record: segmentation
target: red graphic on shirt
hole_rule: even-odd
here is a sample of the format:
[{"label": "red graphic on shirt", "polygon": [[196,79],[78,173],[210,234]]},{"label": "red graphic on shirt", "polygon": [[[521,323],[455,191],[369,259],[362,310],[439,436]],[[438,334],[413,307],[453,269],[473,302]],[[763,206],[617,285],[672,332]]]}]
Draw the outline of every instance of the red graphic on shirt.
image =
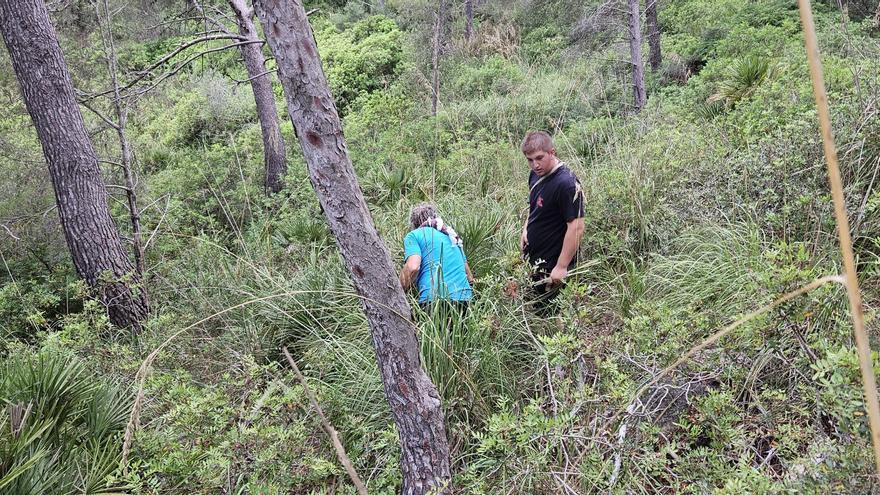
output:
[{"label": "red graphic on shirt", "polygon": [[541,196],[539,196],[537,200],[537,207],[543,207],[543,197]]}]

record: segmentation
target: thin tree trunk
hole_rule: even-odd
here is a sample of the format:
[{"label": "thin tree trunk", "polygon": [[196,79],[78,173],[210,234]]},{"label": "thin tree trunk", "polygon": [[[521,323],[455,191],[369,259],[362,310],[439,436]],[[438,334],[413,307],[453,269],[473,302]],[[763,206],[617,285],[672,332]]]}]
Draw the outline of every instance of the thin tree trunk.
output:
[{"label": "thin tree trunk", "polygon": [[[261,44],[245,44],[240,47],[255,98],[258,117],[261,126],[264,146],[265,176],[265,189],[267,194],[278,193],[283,187],[283,179],[287,171],[287,166],[284,143],[280,129],[280,124],[269,74],[266,73]],[[244,0],[229,0],[230,5],[235,13],[239,29],[239,33],[248,40],[259,40],[253,20],[253,12]]]},{"label": "thin tree trunk", "polygon": [[473,4],[474,0],[465,0],[464,4],[465,24],[465,38],[468,42],[471,40],[473,33],[473,21],[474,23]]},{"label": "thin tree trunk", "polygon": [[441,47],[444,35],[446,11],[446,0],[439,0],[436,16],[432,44],[432,117],[437,115],[440,86],[440,69]]},{"label": "thin tree trunk", "polygon": [[634,98],[634,106],[637,112],[641,111],[644,107],[646,103],[646,93],[643,62],[642,61],[642,40],[640,22],[640,0],[628,0],[629,14],[629,33],[631,57]]},{"label": "thin tree trunk", "polygon": [[[140,220],[140,211],[137,205],[136,185],[133,176],[133,164],[132,155],[125,131],[128,117],[128,109],[122,100],[118,78],[118,61],[113,40],[112,21],[108,1],[103,0],[103,17],[106,23],[106,31],[101,25],[102,13],[96,3],[96,11],[102,38],[104,43],[105,57],[113,88],[113,102],[117,117],[117,121],[114,126],[120,143],[121,161],[125,182],[130,221],[132,226],[132,239],[135,264],[138,274],[143,281],[145,270],[145,261]],[[145,299],[148,295],[145,291]]]},{"label": "thin tree trunk", "polygon": [[96,153],[87,133],[75,96],[72,82],[43,0],[0,0],[0,27],[28,110],[32,118],[47,161],[55,193],[61,224],[76,270],[107,307],[111,323],[117,326],[139,328],[148,315],[146,293],[121,241],[119,233],[107,206],[107,193],[101,176]]},{"label": "thin tree trunk", "polygon": [[649,61],[652,71],[657,71],[660,67],[662,63],[661,42],[661,33],[658,21],[657,6],[660,0],[646,0],[646,20],[648,36],[649,50]]},{"label": "thin tree trunk", "polygon": [[421,365],[418,344],[410,317],[410,311],[387,249],[374,225],[351,164],[336,107],[325,77],[313,35],[301,3],[293,0],[257,0],[255,4],[269,44],[275,56],[290,115],[305,156],[311,181],[364,307],[371,331],[373,343],[386,396],[399,431],[404,495],[450,492],[449,450],[440,399],[436,389]]},{"label": "thin tree trunk", "polygon": [[878,3],[878,5],[874,14],[873,19],[873,26],[876,30],[876,28],[880,28],[880,3]]}]

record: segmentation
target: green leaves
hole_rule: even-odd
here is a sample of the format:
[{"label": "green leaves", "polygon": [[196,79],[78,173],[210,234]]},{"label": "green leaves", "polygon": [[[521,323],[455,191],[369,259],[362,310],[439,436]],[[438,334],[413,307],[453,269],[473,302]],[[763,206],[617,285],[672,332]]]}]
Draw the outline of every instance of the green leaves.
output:
[{"label": "green leaves", "polygon": [[730,107],[734,106],[739,101],[747,98],[752,95],[760,84],[767,78],[774,74],[769,59],[755,54],[750,55],[735,61],[726,70],[724,78],[717,86],[717,91],[709,98],[708,103],[721,102]]},{"label": "green leaves", "polygon": [[119,437],[126,423],[130,400],[120,389],[94,378],[79,361],[68,356],[44,351],[36,355],[20,355],[8,359],[0,365],[0,400],[4,405],[0,413],[0,495],[24,495],[50,493],[76,493],[81,494],[119,493],[125,488],[108,480],[118,467],[121,457]]}]

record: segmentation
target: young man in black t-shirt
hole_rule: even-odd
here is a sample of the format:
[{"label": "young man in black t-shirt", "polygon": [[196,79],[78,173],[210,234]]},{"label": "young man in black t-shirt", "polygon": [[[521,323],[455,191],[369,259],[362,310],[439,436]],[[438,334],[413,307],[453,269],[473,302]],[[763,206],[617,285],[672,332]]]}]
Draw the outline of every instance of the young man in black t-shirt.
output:
[{"label": "young man in black t-shirt", "polygon": [[522,252],[536,269],[533,278],[538,309],[546,309],[550,302],[556,297],[569,270],[576,265],[578,248],[584,228],[583,215],[583,193],[578,179],[570,169],[557,158],[552,139],[546,132],[528,132],[522,144],[522,150],[531,168],[529,179],[529,214],[523,228],[520,244]]}]

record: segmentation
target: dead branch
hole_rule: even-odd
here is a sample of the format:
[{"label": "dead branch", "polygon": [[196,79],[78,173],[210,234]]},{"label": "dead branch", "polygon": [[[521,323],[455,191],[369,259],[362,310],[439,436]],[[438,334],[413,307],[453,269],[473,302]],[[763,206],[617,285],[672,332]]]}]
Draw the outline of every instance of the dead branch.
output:
[{"label": "dead branch", "polygon": [[346,453],[344,448],[339,439],[336,431],[329,422],[302,374],[286,347],[283,347],[282,350],[288,362],[295,372],[304,390],[321,421],[323,428],[332,441],[339,460],[343,465],[360,495],[367,495],[367,491]]},{"label": "dead branch", "polygon": [[[237,43],[230,44],[222,47],[202,51],[185,60],[173,69],[159,77],[152,85],[133,94],[126,95],[122,98],[128,98],[134,96],[140,96],[154,89],[166,79],[176,74],[191,63],[208,54],[218,52],[248,44],[262,44],[266,42],[262,40],[248,40]],[[132,86],[130,85],[123,89],[128,89]]]},{"label": "dead branch", "polygon": [[[215,49],[207,50],[192,57],[178,67],[174,73],[187,64],[196,58],[205,54],[214,52],[248,43],[252,43],[255,41],[248,41],[239,35],[221,34],[199,37],[183,44],[147,68],[138,72],[138,76],[123,86],[119,87],[119,91],[122,92],[131,88],[140,81],[151,75],[153,70],[165,64],[175,56],[185,50],[197,44],[212,41],[226,39],[232,39],[241,41],[241,43],[228,45],[220,49]],[[81,104],[99,97],[105,96],[114,93],[114,88],[101,92],[85,96],[80,102]]]}]

